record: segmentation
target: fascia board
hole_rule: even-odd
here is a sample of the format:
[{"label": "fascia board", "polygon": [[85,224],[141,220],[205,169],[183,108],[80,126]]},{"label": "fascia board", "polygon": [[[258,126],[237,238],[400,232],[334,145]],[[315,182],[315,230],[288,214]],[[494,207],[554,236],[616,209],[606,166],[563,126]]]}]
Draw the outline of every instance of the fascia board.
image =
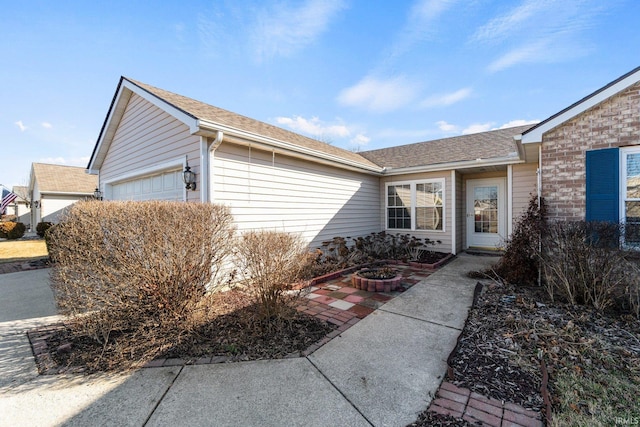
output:
[{"label": "fascia board", "polygon": [[191,133],[194,134],[198,131],[198,120],[183,111],[134,84],[125,78],[123,78],[117,92],[113,106],[109,112],[105,123],[104,132],[101,134],[96,146],[95,153],[90,162],[87,168],[88,171],[98,171],[102,165],[106,153],[131,96],[134,93],[158,108],[166,112],[189,127]]},{"label": "fascia board", "polygon": [[189,127],[191,133],[194,134],[198,131],[198,119],[195,117],[174,106],[167,101],[164,100],[136,85],[125,78],[123,81],[123,86],[160,109],[166,112]]},{"label": "fascia board", "polygon": [[440,164],[402,168],[387,168],[384,174],[385,176],[389,176],[413,173],[432,172],[467,169],[477,167],[500,166],[512,164],[518,164],[525,163],[525,161],[514,157],[501,157],[503,158],[486,159],[482,159],[459,162],[440,163]]}]

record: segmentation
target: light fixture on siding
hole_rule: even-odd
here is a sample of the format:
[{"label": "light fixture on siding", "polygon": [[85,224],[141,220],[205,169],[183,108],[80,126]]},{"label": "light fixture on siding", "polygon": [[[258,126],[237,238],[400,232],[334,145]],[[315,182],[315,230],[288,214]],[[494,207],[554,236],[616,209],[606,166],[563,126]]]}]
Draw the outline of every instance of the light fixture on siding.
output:
[{"label": "light fixture on siding", "polygon": [[40,204],[40,202],[36,200],[37,201],[33,201],[33,204],[34,208],[37,208],[35,209],[39,208]]},{"label": "light fixture on siding", "polygon": [[183,172],[183,181],[187,187],[184,187],[188,190],[195,190],[196,188],[196,175],[193,171],[192,173],[190,166],[187,164],[184,171]]},{"label": "light fixture on siding", "polygon": [[97,186],[93,194],[94,198],[94,199],[99,200],[103,200],[103,194]]}]

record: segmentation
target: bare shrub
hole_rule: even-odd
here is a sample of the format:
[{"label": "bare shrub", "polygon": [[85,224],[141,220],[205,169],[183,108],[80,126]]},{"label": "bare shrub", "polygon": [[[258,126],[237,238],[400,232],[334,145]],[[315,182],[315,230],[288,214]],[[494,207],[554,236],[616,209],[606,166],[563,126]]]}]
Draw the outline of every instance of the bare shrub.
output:
[{"label": "bare shrub", "polygon": [[322,242],[322,246],[317,249],[315,258],[309,265],[307,269],[309,277],[313,277],[352,266],[376,261],[392,259],[406,261],[412,260],[419,261],[422,256],[433,252],[432,247],[443,242],[439,240],[434,241],[427,238],[418,238],[409,234],[391,234],[384,231],[354,238],[336,236],[331,240]]},{"label": "bare shrub", "polygon": [[304,277],[304,270],[313,254],[309,253],[306,244],[299,235],[273,231],[262,230],[245,232],[239,239],[236,257],[242,283],[255,300],[260,309],[260,318],[269,319],[286,313],[288,295],[287,291],[292,290],[295,283]]},{"label": "bare shrub", "polygon": [[45,234],[48,229],[52,227],[53,223],[47,221],[43,221],[36,224],[36,232],[39,237],[45,237]]},{"label": "bare shrub", "polygon": [[541,239],[545,232],[546,224],[546,205],[543,198],[538,199],[537,195],[531,194],[527,210],[516,222],[513,232],[507,240],[504,254],[500,260],[494,268],[495,273],[508,283],[519,285],[531,285],[536,284],[539,276],[540,248]]},{"label": "bare shrub", "polygon": [[172,328],[185,323],[204,294],[208,285],[221,283],[225,260],[230,253],[233,235],[232,216],[226,207],[208,204],[154,201],[144,202],[109,202],[88,201],[75,204],[56,227],[51,228],[47,234],[51,256],[55,262],[51,277],[56,302],[62,313],[72,317],[79,333],[87,335],[105,346],[113,333],[125,331],[155,331],[158,336],[164,328]]},{"label": "bare shrub", "polygon": [[544,250],[541,256],[548,294],[553,298],[560,296],[572,304],[590,305],[599,310],[603,310],[611,306],[622,297],[632,302],[639,285],[639,276],[637,266],[629,259],[630,253],[619,248],[619,241],[621,233],[620,225],[611,223],[578,221],[580,222],[559,222],[550,225],[544,243]]},{"label": "bare shrub", "polygon": [[0,223],[0,237],[6,238],[10,240],[15,239],[19,239],[23,237],[26,231],[26,227],[23,223],[19,222],[11,221],[7,221],[9,222],[4,222]]}]

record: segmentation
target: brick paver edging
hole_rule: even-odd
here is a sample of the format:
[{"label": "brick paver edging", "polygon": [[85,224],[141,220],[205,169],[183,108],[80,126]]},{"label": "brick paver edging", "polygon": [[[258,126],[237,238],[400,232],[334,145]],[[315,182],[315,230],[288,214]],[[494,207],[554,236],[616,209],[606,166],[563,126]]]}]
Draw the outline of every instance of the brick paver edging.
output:
[{"label": "brick paver edging", "polygon": [[530,410],[513,403],[504,402],[475,393],[468,389],[458,387],[450,382],[443,382],[440,387],[435,398],[428,407],[430,412],[461,418],[473,424],[479,422],[483,425],[495,427],[543,427],[542,416],[540,412]]}]

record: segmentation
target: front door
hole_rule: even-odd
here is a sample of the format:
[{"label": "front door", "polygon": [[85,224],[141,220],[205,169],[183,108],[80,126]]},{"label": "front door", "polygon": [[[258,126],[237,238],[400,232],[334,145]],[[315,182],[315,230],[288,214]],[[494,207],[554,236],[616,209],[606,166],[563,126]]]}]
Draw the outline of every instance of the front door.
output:
[{"label": "front door", "polygon": [[506,214],[505,191],[505,178],[493,178],[491,179],[467,180],[467,247],[496,248],[501,245],[506,237]]}]

